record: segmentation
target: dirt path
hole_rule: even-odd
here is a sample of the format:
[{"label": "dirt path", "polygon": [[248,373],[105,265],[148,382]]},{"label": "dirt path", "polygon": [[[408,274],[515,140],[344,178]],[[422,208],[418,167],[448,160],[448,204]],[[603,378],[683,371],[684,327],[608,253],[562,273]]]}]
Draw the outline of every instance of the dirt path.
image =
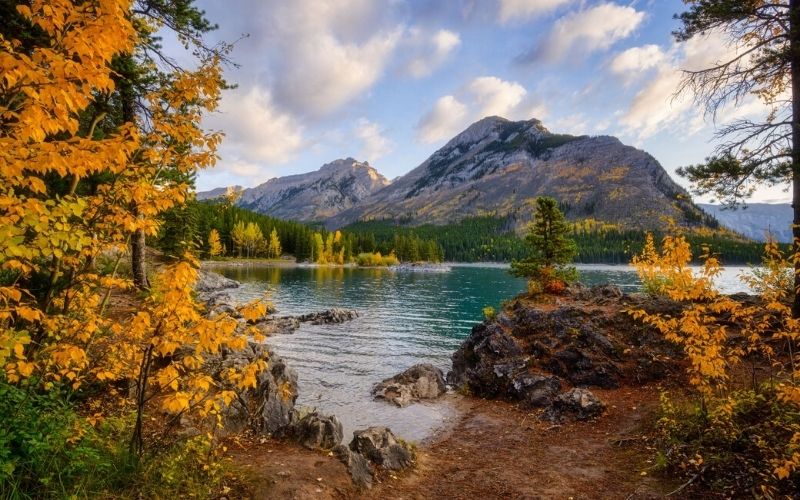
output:
[{"label": "dirt path", "polygon": [[658,388],[650,387],[594,392],[609,405],[607,412],[595,422],[581,422],[558,426],[539,421],[534,413],[522,410],[509,403],[454,396],[463,413],[453,426],[418,449],[418,464],[414,470],[396,476],[386,475],[371,490],[361,491],[354,488],[343,466],[332,456],[300,449],[292,444],[269,441],[231,449],[234,462],[248,471],[253,498],[478,499],[510,498],[541,499],[550,498],[658,498],[677,487],[650,475],[652,453],[638,437],[652,420],[658,403]]}]

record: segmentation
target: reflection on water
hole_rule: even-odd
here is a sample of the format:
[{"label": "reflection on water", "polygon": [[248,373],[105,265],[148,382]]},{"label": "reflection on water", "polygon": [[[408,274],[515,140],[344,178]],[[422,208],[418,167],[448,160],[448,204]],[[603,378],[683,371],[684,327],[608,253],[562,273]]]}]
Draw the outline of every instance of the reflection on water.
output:
[{"label": "reflection on water", "polygon": [[[258,266],[220,267],[219,272],[242,283],[241,288],[230,291],[235,298],[243,301],[262,296],[267,291],[281,314],[299,314],[336,307],[356,309],[362,316],[353,321],[337,325],[304,325],[294,334],[271,337],[267,342],[298,371],[300,382],[299,405],[313,407],[338,416],[344,424],[346,441],[353,430],[373,425],[386,425],[405,439],[422,440],[438,427],[452,410],[440,403],[417,404],[401,409],[371,399],[370,390],[374,384],[419,362],[430,362],[446,371],[450,369],[450,356],[475,323],[481,320],[482,308],[488,305],[496,306],[525,289],[525,281],[509,275],[504,266],[457,266],[446,273],[399,272],[388,269],[273,267]],[[613,283],[630,292],[639,289],[639,282],[632,268],[624,266],[580,266],[581,280],[587,284]],[[743,269],[726,269],[717,284],[727,292],[744,291],[735,278]]]}]

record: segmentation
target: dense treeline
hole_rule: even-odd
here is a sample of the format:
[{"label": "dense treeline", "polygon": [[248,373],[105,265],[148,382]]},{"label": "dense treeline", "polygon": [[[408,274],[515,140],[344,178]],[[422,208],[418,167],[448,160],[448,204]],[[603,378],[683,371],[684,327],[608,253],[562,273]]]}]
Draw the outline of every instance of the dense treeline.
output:
[{"label": "dense treeline", "polygon": [[[468,218],[454,224],[442,225],[426,225],[411,227],[399,225],[391,221],[379,221],[359,222],[345,228],[346,232],[355,234],[357,238],[373,238],[379,248],[390,245],[397,236],[411,236],[436,242],[443,252],[443,260],[461,262],[507,262],[526,258],[528,251],[524,243],[513,231],[508,219],[487,216]],[[640,230],[624,230],[615,226],[598,224],[576,224],[573,229],[573,236],[578,246],[576,261],[583,263],[627,264],[635,254],[641,251],[645,243],[646,233]],[[742,239],[732,234],[719,231],[700,231],[687,234],[687,239],[695,249],[707,245],[726,264],[760,263],[763,251],[763,244]],[[655,239],[659,241],[662,235],[656,232]]]},{"label": "dense treeline", "polygon": [[[320,228],[315,228],[298,222],[282,220],[235,206],[224,200],[190,202],[169,211],[163,217],[163,225],[154,246],[165,252],[176,256],[191,247],[199,250],[202,255],[211,256],[210,236],[216,231],[211,240],[218,241],[223,249],[213,255],[244,256],[276,256],[269,249],[269,235],[275,232],[282,252],[295,256],[298,261],[307,260],[320,263],[338,264],[356,261],[359,255],[380,253],[386,256],[393,255],[401,262],[438,262],[444,259],[444,250],[435,240],[404,232],[393,233],[389,238],[378,240],[374,234],[345,231],[330,232]],[[255,237],[237,237],[237,225],[241,231],[255,230]],[[253,248],[258,246],[259,234],[267,244],[263,249]]]},{"label": "dense treeline", "polygon": [[254,224],[260,231],[262,235],[269,235],[276,230],[283,252],[296,256],[298,260],[308,259],[311,253],[314,230],[308,226],[296,222],[283,220],[257,213],[222,202],[198,202],[194,201],[169,212],[165,217],[156,245],[162,251],[173,254],[178,253],[190,246],[198,248],[203,255],[209,255],[209,236],[212,230],[216,230],[225,255],[236,255],[240,253],[235,242],[234,234],[237,223]]},{"label": "dense treeline", "polygon": [[[529,250],[506,218],[485,216],[467,218],[455,224],[407,226],[390,221],[358,222],[344,228],[336,238],[334,253],[342,255],[329,262],[352,262],[362,253],[394,254],[399,261],[509,262],[526,258]],[[336,234],[297,222],[283,220],[257,213],[221,201],[209,202],[193,202],[167,212],[156,246],[168,253],[177,254],[190,243],[205,255],[209,255],[209,234],[216,229],[225,256],[246,255],[237,247],[233,233],[237,223],[255,224],[265,237],[276,231],[283,252],[294,256],[299,260],[318,261],[322,253],[314,248],[320,240],[325,243]],[[576,261],[583,263],[627,264],[645,245],[646,233],[640,230],[627,230],[592,220],[573,224],[573,238],[579,247]],[[726,264],[753,264],[761,261],[763,244],[746,240],[731,233],[707,230],[696,230],[685,235],[694,249],[707,245]],[[659,242],[663,234],[655,232],[654,238]]]}]

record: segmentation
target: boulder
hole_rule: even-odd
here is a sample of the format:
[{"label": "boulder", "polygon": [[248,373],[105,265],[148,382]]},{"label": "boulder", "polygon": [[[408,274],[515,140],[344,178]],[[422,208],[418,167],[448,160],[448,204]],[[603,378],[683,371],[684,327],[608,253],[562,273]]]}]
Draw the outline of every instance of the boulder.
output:
[{"label": "boulder", "polygon": [[427,363],[415,365],[403,372],[390,378],[384,380],[374,387],[372,393],[376,399],[383,399],[403,408],[420,399],[433,399],[438,397],[446,391],[446,386],[443,372],[439,368]]},{"label": "boulder", "polygon": [[286,317],[271,317],[259,322],[255,325],[264,335],[268,336],[276,334],[293,334],[300,326],[300,321],[294,317],[288,316]]},{"label": "boulder", "polygon": [[[225,410],[223,416],[223,429],[232,433],[239,432],[245,429],[250,429],[256,432],[273,435],[283,435],[294,420],[294,407],[298,392],[297,387],[297,375],[281,358],[262,344],[251,342],[244,349],[237,351],[223,348],[220,354],[206,358],[204,370],[225,388],[236,392],[236,398]],[[241,369],[259,359],[268,361],[268,368],[256,376],[256,384],[254,388],[241,389],[225,382],[222,373],[229,368]]]},{"label": "boulder", "polygon": [[354,483],[358,486],[364,488],[370,488],[372,485],[373,477],[369,461],[361,454],[352,450],[347,446],[340,444],[333,449],[334,453],[341,462],[344,463]]},{"label": "boulder", "polygon": [[605,408],[605,404],[589,390],[584,388],[574,388],[571,390],[561,394],[556,397],[549,408],[543,413],[542,418],[554,422],[561,422],[573,420],[587,420],[601,414]]},{"label": "boulder", "polygon": [[[473,327],[472,332],[452,356],[453,368],[447,377],[447,382],[458,388],[467,387],[470,391],[485,397],[495,397],[507,395],[511,381],[510,377],[517,367],[524,367],[524,361],[517,359],[524,353],[516,341],[500,323],[508,320],[504,313],[500,313],[494,321],[487,320]],[[504,369],[495,370],[497,364],[504,365]]]},{"label": "boulder", "polygon": [[324,311],[305,314],[296,317],[301,322],[310,322],[315,325],[341,323],[355,319],[359,317],[359,313],[354,310],[350,310],[339,308],[333,308]]},{"label": "boulder", "polygon": [[195,290],[199,293],[209,293],[227,289],[236,288],[240,286],[239,282],[225,277],[215,272],[199,269],[197,280],[195,284]]},{"label": "boulder", "polygon": [[371,427],[367,429],[355,431],[353,439],[349,445],[350,450],[361,454],[372,463],[389,470],[399,470],[404,469],[412,465],[414,456],[412,450],[404,443],[399,442],[387,427]]},{"label": "boulder", "polygon": [[343,438],[343,430],[341,422],[334,416],[321,415],[315,411],[304,416],[292,426],[291,433],[298,443],[309,449],[331,450],[340,445]]},{"label": "boulder", "polygon": [[559,378],[554,376],[548,376],[536,374],[530,374],[526,372],[518,375],[512,381],[512,387],[514,396],[526,406],[535,407],[543,407],[549,405],[560,391],[561,385]]}]

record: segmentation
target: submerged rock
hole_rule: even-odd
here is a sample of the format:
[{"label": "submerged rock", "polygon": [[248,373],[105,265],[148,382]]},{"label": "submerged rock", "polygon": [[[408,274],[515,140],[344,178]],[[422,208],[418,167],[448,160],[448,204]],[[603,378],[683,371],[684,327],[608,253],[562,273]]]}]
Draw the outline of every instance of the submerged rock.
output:
[{"label": "submerged rock", "polygon": [[415,365],[403,372],[381,382],[374,387],[372,393],[376,399],[383,399],[403,408],[420,399],[430,399],[437,398],[446,391],[446,386],[443,372],[438,368],[426,363]]},{"label": "submerged rock", "polygon": [[398,441],[392,432],[386,427],[371,427],[367,429],[355,431],[353,439],[349,446],[350,450],[361,454],[372,463],[390,470],[400,470],[411,466],[413,462],[413,452],[406,444]]},{"label": "submerged rock", "polygon": [[561,422],[573,420],[587,420],[601,414],[605,408],[605,404],[589,390],[584,388],[574,388],[571,390],[561,394],[556,397],[549,408],[543,413],[542,418],[553,422]]},{"label": "submerged rock", "polygon": [[324,311],[305,314],[295,317],[301,322],[310,322],[315,325],[324,324],[341,323],[355,319],[359,317],[359,313],[354,310],[350,310],[339,308],[332,308]]},{"label": "submerged rock", "polygon": [[342,425],[338,418],[332,415],[330,416],[322,415],[316,412],[313,412],[304,416],[292,426],[291,433],[298,443],[309,449],[314,449],[331,450],[341,444],[343,437],[343,430]]}]

